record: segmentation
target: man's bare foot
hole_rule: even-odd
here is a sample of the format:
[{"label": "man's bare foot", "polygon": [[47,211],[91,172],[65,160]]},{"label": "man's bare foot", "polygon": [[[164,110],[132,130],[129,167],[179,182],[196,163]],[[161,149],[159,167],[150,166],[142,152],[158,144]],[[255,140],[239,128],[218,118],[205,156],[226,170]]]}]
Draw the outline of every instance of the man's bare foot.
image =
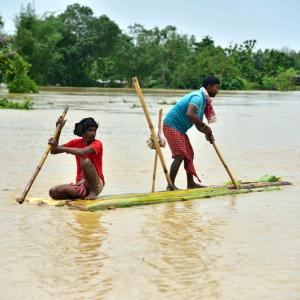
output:
[{"label": "man's bare foot", "polygon": [[204,188],[208,187],[207,186],[200,184],[198,184],[194,182],[195,183],[192,183],[187,186],[187,189]]},{"label": "man's bare foot", "polygon": [[173,184],[172,188],[168,185],[166,189],[166,191],[179,190],[181,190],[179,188],[174,185]]},{"label": "man's bare foot", "polygon": [[93,192],[91,192],[83,199],[88,200],[93,200],[97,198],[97,194]]}]

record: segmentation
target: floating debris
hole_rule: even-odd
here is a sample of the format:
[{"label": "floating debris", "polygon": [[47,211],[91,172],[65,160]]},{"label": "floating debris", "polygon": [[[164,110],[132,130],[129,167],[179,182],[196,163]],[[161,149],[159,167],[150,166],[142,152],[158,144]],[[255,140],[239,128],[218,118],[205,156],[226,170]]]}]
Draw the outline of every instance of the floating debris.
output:
[{"label": "floating debris", "polygon": [[134,102],[130,108],[132,109],[136,108],[140,108],[142,106],[139,104],[135,103]]},{"label": "floating debris", "polygon": [[169,101],[165,100],[162,100],[157,103],[160,105],[174,105],[178,102],[174,100]]}]

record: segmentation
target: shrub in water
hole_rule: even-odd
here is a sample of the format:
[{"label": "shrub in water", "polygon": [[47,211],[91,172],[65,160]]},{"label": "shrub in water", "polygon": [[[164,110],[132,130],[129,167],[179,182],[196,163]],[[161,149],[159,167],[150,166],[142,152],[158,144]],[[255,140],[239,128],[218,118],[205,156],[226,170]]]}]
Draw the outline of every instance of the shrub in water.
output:
[{"label": "shrub in water", "polygon": [[14,102],[10,101],[6,98],[2,98],[1,100],[0,98],[0,109],[28,109],[32,108],[33,103],[32,98],[25,98],[25,100],[21,102]]}]

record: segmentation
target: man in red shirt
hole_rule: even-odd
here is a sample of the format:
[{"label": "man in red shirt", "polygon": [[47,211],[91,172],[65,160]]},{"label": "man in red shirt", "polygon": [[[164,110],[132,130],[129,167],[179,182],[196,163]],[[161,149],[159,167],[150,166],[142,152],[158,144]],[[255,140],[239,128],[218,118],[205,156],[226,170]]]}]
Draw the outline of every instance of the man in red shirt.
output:
[{"label": "man in red shirt", "polygon": [[[74,134],[82,138],[74,139],[62,145],[58,145],[61,131],[59,132],[57,140],[50,138],[48,143],[52,145],[51,154],[65,153],[74,155],[76,157],[77,169],[76,183],[66,184],[53,187],[49,191],[49,195],[54,199],[95,199],[99,193],[103,190],[104,184],[104,178],[102,170],[102,162],[103,150],[102,141],[95,139],[98,125],[93,118],[83,118],[80,122],[75,124]],[[61,124],[61,130],[62,129],[66,121],[59,118],[56,125]]]}]

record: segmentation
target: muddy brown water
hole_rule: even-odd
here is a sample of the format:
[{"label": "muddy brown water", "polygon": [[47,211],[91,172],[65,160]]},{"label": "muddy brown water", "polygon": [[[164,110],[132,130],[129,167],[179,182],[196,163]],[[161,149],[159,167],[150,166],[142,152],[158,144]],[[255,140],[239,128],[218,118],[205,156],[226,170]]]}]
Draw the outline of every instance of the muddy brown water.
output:
[{"label": "muddy brown water", "polygon": [[[300,203],[299,199],[300,169],[300,93],[254,92],[221,93],[215,100],[218,122],[212,126],[219,147],[230,169],[237,179],[256,179],[267,173],[280,176],[294,185],[275,192],[257,193],[175,203],[126,208],[94,213],[81,212],[58,208],[15,203],[15,197],[21,194],[47,146],[47,141],[54,131],[54,123],[67,103],[71,106],[61,138],[62,142],[73,138],[72,132],[75,122],[86,116],[94,117],[100,124],[98,136],[104,143],[104,172],[106,183],[103,195],[150,191],[151,186],[154,152],[146,147],[149,130],[135,94],[84,92],[43,92],[34,96],[35,102],[34,109],[29,111],[0,110],[0,128],[2,144],[0,148],[0,200],[1,271],[0,276],[1,299],[227,299],[300,299]],[[49,156],[30,192],[30,197],[46,197],[48,189],[53,185],[72,182],[75,175],[75,159],[69,155]],[[205,184],[219,184],[229,180],[225,171],[213,149],[197,131],[193,129],[188,132],[195,151],[195,165]],[[146,98],[155,125],[160,107],[166,112],[172,107],[162,103],[178,99],[179,95],[147,94]],[[160,166],[157,175],[157,190],[162,190],[167,186]],[[184,171],[180,169],[176,185],[182,188],[186,186]],[[163,149],[168,166],[171,162],[169,149]]]}]

